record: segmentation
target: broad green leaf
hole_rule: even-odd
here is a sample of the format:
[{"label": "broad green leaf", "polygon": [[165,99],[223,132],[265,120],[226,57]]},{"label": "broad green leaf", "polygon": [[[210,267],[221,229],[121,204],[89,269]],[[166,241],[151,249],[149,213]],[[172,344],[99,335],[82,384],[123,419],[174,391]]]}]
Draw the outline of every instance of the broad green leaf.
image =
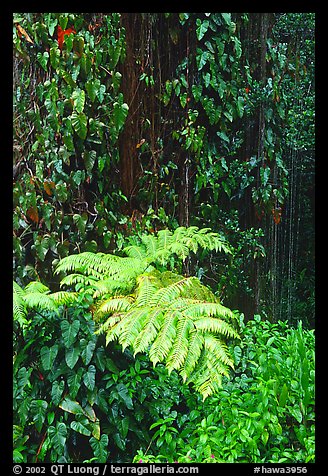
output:
[{"label": "broad green leaf", "polygon": [[94,80],[90,79],[85,83],[85,87],[88,94],[92,102],[96,101],[95,100],[100,87],[100,80],[98,79]]},{"label": "broad green leaf", "polygon": [[202,21],[199,19],[197,19],[196,22],[198,26],[196,29],[196,32],[198,40],[201,40],[207,31],[209,26],[209,20]]},{"label": "broad green leaf", "polygon": [[31,403],[30,409],[31,413],[33,416],[33,421],[38,432],[40,433],[45,419],[46,413],[48,407],[48,403],[44,400],[33,400]]},{"label": "broad green leaf", "polygon": [[96,152],[95,150],[91,150],[89,151],[85,151],[83,154],[83,158],[84,162],[87,172],[91,172],[94,166],[97,156]]},{"label": "broad green leaf", "polygon": [[67,429],[65,424],[63,423],[57,423],[56,427],[50,426],[49,426],[48,430],[48,434],[50,438],[52,445],[58,454],[62,454],[65,446],[67,435]]},{"label": "broad green leaf", "polygon": [[87,372],[85,373],[83,377],[83,381],[85,385],[88,389],[92,391],[94,388],[95,384],[95,380],[96,368],[95,369],[94,365],[90,365]]},{"label": "broad green leaf", "polygon": [[67,377],[67,381],[69,389],[70,395],[73,398],[75,398],[80,388],[80,387],[82,376],[84,369],[80,367],[75,374],[75,372],[74,372]]},{"label": "broad green leaf", "polygon": [[84,140],[86,138],[87,132],[87,117],[82,111],[81,113],[73,112],[71,116],[71,121],[73,128],[79,137]]},{"label": "broad green leaf", "polygon": [[72,421],[70,425],[73,430],[77,432],[86,436],[90,436],[91,435],[91,431],[84,425],[80,422],[74,421]]},{"label": "broad green leaf", "polygon": [[56,70],[58,68],[60,59],[60,49],[55,46],[50,49],[50,61],[52,68]]},{"label": "broad green leaf", "polygon": [[126,116],[127,116],[128,112],[128,105],[125,103],[121,104],[117,102],[116,101],[113,105],[113,110],[114,124],[117,129],[120,130],[124,124]]},{"label": "broad green leaf", "polygon": [[57,346],[56,344],[51,347],[43,346],[40,353],[42,365],[44,370],[51,370],[54,363],[54,361],[58,353],[58,344]]},{"label": "broad green leaf", "polygon": [[70,348],[75,341],[77,335],[80,328],[80,321],[76,320],[71,323],[66,320],[63,320],[60,325],[61,327],[64,344],[66,348]]},{"label": "broad green leaf", "polygon": [[288,395],[288,388],[286,384],[284,384],[282,388],[281,393],[279,399],[279,406],[281,407],[285,407],[287,401]]},{"label": "broad green leaf", "polygon": [[80,355],[80,349],[77,347],[71,347],[65,350],[65,360],[67,364],[67,366],[71,369],[73,369],[77,362]]},{"label": "broad green leaf", "polygon": [[86,339],[81,339],[80,344],[82,350],[81,355],[83,361],[85,365],[88,365],[90,362],[92,358],[96,345],[95,341],[91,341],[87,342]]},{"label": "broad green leaf", "polygon": [[46,50],[43,54],[40,52],[37,53],[37,60],[45,71],[47,71],[47,65],[49,58],[49,54]]},{"label": "broad green leaf", "polygon": [[89,441],[94,453],[94,455],[97,459],[98,464],[99,463],[103,463],[107,461],[108,451],[107,452],[108,440],[108,436],[104,433],[99,440],[94,437],[91,437]]},{"label": "broad green leaf", "polygon": [[52,385],[51,396],[53,404],[56,406],[59,404],[63,391],[64,391],[65,383],[62,379],[60,382],[56,381],[54,381]]},{"label": "broad green leaf", "polygon": [[297,423],[302,423],[303,417],[302,413],[299,406],[297,405],[296,405],[290,409],[290,412],[293,417],[299,422]]},{"label": "broad green leaf", "polygon": [[85,415],[85,414],[81,406],[78,402],[74,401],[67,397],[60,403],[59,408],[69,413],[71,413],[75,415]]},{"label": "broad green leaf", "polygon": [[117,392],[120,398],[125,404],[128,409],[133,409],[133,403],[131,398],[129,394],[128,388],[123,384],[121,384],[121,383],[117,385]]},{"label": "broad green leaf", "polygon": [[82,113],[84,108],[85,102],[85,91],[80,89],[81,88],[78,88],[73,91],[72,97],[74,108],[75,109],[77,113]]}]

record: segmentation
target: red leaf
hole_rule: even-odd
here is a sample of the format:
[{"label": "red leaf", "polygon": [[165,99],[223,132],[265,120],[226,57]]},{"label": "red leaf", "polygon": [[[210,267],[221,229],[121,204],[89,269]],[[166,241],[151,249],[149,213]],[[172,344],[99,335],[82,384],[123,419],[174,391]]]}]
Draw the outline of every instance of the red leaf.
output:
[{"label": "red leaf", "polygon": [[60,50],[62,50],[64,40],[64,36],[66,35],[70,35],[72,33],[76,33],[75,29],[73,28],[69,28],[65,30],[62,29],[60,25],[58,25],[57,31],[58,41],[58,45]]},{"label": "red leaf", "polygon": [[36,206],[31,206],[26,212],[27,216],[35,223],[38,223],[39,219],[38,212],[38,208],[37,210]]}]

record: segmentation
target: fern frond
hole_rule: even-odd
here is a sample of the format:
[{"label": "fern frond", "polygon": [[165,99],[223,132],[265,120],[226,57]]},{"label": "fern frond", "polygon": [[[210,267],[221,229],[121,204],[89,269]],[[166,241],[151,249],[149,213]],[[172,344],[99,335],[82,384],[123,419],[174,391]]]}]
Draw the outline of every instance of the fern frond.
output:
[{"label": "fern frond", "polygon": [[38,281],[32,281],[26,285],[25,288],[25,293],[46,293],[44,294],[50,293],[50,291],[49,287],[45,286],[45,285]]},{"label": "fern frond", "polygon": [[[209,317],[206,317],[195,320],[195,327],[199,330],[203,332],[211,332],[216,334],[220,334],[228,338],[239,338],[238,334],[229,324],[222,320],[217,318]],[[188,314],[187,310],[184,314]]]},{"label": "fern frond", "polygon": [[131,245],[126,247],[121,250],[129,257],[137,259],[142,260],[147,256],[146,250],[141,246],[135,245]]},{"label": "fern frond", "polygon": [[58,306],[54,301],[51,296],[41,293],[37,292],[33,292],[25,295],[24,300],[27,306],[28,307],[33,309],[46,310],[56,312],[58,315]]},{"label": "fern frond", "polygon": [[189,376],[190,376],[198,363],[201,355],[204,344],[204,338],[203,334],[195,329],[192,329],[190,332],[188,352],[187,353],[184,362],[180,371],[180,374],[185,382]]},{"label": "fern frond", "polygon": [[66,276],[60,281],[60,285],[61,287],[65,285],[68,286],[73,286],[77,284],[81,284],[85,287],[95,284],[98,280],[98,279],[92,276],[86,276],[78,273],[74,273]]},{"label": "fern frond", "polygon": [[178,320],[177,322],[175,339],[172,347],[170,352],[167,357],[167,361],[166,366],[170,374],[174,369],[179,370],[183,365],[185,360],[188,353],[189,343],[189,333],[193,325],[192,321],[187,317],[183,314],[177,311]]},{"label": "fern frond", "polygon": [[98,319],[113,313],[120,312],[125,312],[129,310],[135,299],[130,296],[115,296],[105,300],[98,303],[95,313],[95,318]]},{"label": "fern frond", "polygon": [[139,352],[144,352],[148,349],[149,345],[153,342],[158,333],[158,331],[161,327],[163,320],[163,309],[154,309],[148,311],[146,320],[144,323],[143,328],[137,337],[133,344],[134,356]]},{"label": "fern frond", "polygon": [[25,327],[28,323],[27,318],[26,320],[27,313],[26,304],[24,301],[25,292],[14,280],[13,283],[13,319],[17,321],[21,327]]},{"label": "fern frond", "polygon": [[62,305],[70,305],[77,301],[78,296],[78,292],[59,291],[57,292],[51,293],[49,296],[57,306]]},{"label": "fern frond", "polygon": [[123,350],[129,346],[133,346],[133,345],[144,326],[149,312],[149,308],[136,308],[128,311],[119,323],[114,326],[113,331],[118,337],[119,342],[122,346]]},{"label": "fern frond", "polygon": [[136,306],[145,306],[149,305],[154,295],[161,287],[161,283],[153,273],[148,275],[142,275],[138,277],[137,282],[136,293],[135,291],[136,297]]},{"label": "fern frond", "polygon": [[228,352],[227,345],[221,340],[209,333],[204,334],[204,346],[206,350],[208,350],[210,355],[215,357],[218,362],[222,363],[227,366],[234,368],[234,364],[232,359]]},{"label": "fern frond", "polygon": [[178,281],[158,290],[154,295],[151,300],[150,305],[155,306],[161,306],[173,302],[182,292],[186,290],[187,287],[192,286],[194,280],[193,276],[188,278],[183,278]]},{"label": "fern frond", "polygon": [[176,323],[178,319],[179,313],[175,311],[169,311],[164,313],[163,318],[162,326],[157,334],[151,347],[150,348],[149,353],[150,359],[154,366],[158,363],[164,361],[169,353],[170,349],[171,349],[176,336]]},{"label": "fern frond", "polygon": [[93,296],[94,298],[98,298],[107,295],[113,295],[119,292],[122,293],[129,293],[133,288],[136,283],[132,280],[129,281],[124,279],[115,279],[112,277],[96,282],[93,286],[95,290]]},{"label": "fern frond", "polygon": [[158,238],[157,238],[152,234],[149,235],[143,234],[141,240],[145,247],[146,251],[146,256],[153,257],[155,256],[158,249]]}]

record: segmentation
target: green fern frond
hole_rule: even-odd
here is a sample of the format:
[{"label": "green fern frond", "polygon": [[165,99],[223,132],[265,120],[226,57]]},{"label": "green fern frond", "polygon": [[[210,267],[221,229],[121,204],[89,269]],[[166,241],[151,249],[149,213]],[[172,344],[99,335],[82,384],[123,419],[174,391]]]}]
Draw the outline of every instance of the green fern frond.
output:
[{"label": "green fern frond", "polygon": [[178,281],[158,290],[153,296],[151,300],[150,305],[155,306],[160,306],[174,302],[175,299],[180,296],[182,292],[186,290],[186,288],[192,286],[195,278],[190,277],[188,278],[183,278]]},{"label": "green fern frond", "polygon": [[204,334],[204,348],[208,351],[210,355],[215,357],[216,361],[222,363],[227,366],[234,368],[234,364],[232,359],[228,352],[227,345],[220,339],[209,333]]},{"label": "green fern frond", "polygon": [[79,294],[76,292],[59,291],[57,292],[52,293],[49,296],[57,306],[64,305],[70,305],[77,301]]},{"label": "green fern frond", "polygon": [[99,319],[110,314],[120,312],[125,312],[129,310],[135,299],[130,296],[117,296],[105,300],[98,303],[95,313],[95,319]]},{"label": "green fern frond", "polygon": [[21,327],[25,327],[28,323],[27,318],[26,320],[27,312],[26,304],[24,301],[25,292],[14,280],[13,283],[13,319],[18,322]]},{"label": "green fern frond", "polygon": [[186,311],[188,315],[195,317],[200,317],[204,315],[218,317],[226,319],[233,319],[236,317],[231,310],[217,302],[209,302],[197,300],[194,300],[187,311]]},{"label": "green fern frond", "polygon": [[125,247],[123,250],[124,253],[129,257],[141,260],[145,259],[147,255],[146,251],[143,247],[136,245],[132,245]]},{"label": "green fern frond", "polygon": [[189,337],[189,342],[188,351],[185,358],[184,362],[181,368],[180,374],[185,382],[190,375],[191,375],[195,368],[200,358],[204,344],[204,338],[203,333],[195,329],[191,329]]},{"label": "green fern frond", "polygon": [[179,313],[176,311],[168,311],[163,314],[163,318],[162,325],[155,338],[153,343],[150,348],[149,353],[150,359],[154,366],[158,363],[164,361],[168,355],[171,348],[176,337],[176,322],[177,322]]},{"label": "green fern frond", "polygon": [[46,293],[44,294],[50,293],[50,291],[49,287],[45,286],[45,285],[38,281],[32,281],[26,285],[25,288],[25,294],[28,293]]},{"label": "green fern frond", "polygon": [[106,333],[106,344],[115,340],[125,349],[129,346],[134,353],[147,352],[153,365],[161,362],[166,365],[169,372],[177,371],[184,381],[192,383],[205,398],[219,388],[223,376],[228,375],[234,364],[224,340],[239,338],[233,326],[235,317],[231,310],[221,304],[211,290],[194,277],[183,277],[172,272],[155,270],[158,265],[166,265],[177,258],[184,259],[191,253],[196,253],[201,249],[230,251],[228,246],[220,236],[209,229],[193,227],[178,227],[174,232],[167,229],[161,230],[156,234],[141,235],[138,245],[127,246],[123,251],[126,255],[122,257],[109,254],[88,252],[69,256],[60,261],[55,272],[68,274],[60,283],[93,289],[94,307],[94,317],[99,323],[97,333]]},{"label": "green fern frond", "polygon": [[175,339],[174,341],[171,350],[168,355],[166,361],[166,366],[170,374],[174,370],[179,370],[183,365],[185,360],[188,353],[189,343],[189,333],[193,325],[192,321],[186,316],[178,311],[177,312],[178,319],[177,322]]},{"label": "green fern frond", "polygon": [[[220,319],[211,317],[204,317],[199,319],[195,320],[195,327],[199,330],[203,332],[210,332],[223,335],[228,338],[239,338],[238,333],[226,322]],[[188,315],[188,311],[186,311],[185,314]]]},{"label": "green fern frond", "polygon": [[25,295],[24,300],[28,308],[42,310],[46,310],[56,312],[58,315],[58,306],[54,301],[51,296],[41,293],[37,292],[33,292]]},{"label": "green fern frond", "polygon": [[136,306],[147,306],[151,301],[154,295],[159,289],[161,286],[161,282],[157,279],[156,275],[142,275],[138,277],[137,281],[137,285],[135,293],[136,293]]},{"label": "green fern frond", "polygon": [[95,290],[93,296],[94,298],[98,298],[107,295],[113,295],[119,292],[128,294],[134,287],[136,281],[130,280],[126,280],[122,278],[120,279],[115,279],[112,277],[95,282],[94,286],[93,286]]},{"label": "green fern frond", "polygon": [[156,337],[160,328],[161,328],[163,320],[163,313],[162,309],[152,309],[147,312],[147,316],[142,329],[137,337],[133,343],[134,355],[135,355],[139,352],[145,352]]},{"label": "green fern frond", "polygon": [[94,284],[98,282],[98,279],[92,276],[86,276],[82,274],[77,273],[73,273],[66,276],[61,280],[60,285],[61,287],[65,285],[66,286],[70,286],[68,287],[75,286],[76,284],[80,284],[84,287],[87,287]]}]

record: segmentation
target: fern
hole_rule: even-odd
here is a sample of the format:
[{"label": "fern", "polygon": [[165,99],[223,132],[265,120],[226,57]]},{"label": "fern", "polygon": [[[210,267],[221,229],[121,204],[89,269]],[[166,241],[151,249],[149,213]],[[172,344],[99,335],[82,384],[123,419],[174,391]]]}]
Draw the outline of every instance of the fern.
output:
[{"label": "fern", "polygon": [[222,251],[228,254],[232,252],[229,246],[219,234],[213,232],[208,228],[199,229],[198,227],[192,226],[187,228],[180,226],[173,232],[167,229],[158,231],[157,235],[143,235],[139,245],[132,245],[124,248],[124,252],[129,256],[143,260],[147,258],[149,262],[154,264],[167,265],[174,255],[180,259],[184,260],[189,256],[191,252],[197,253],[198,249]]},{"label": "fern", "polygon": [[[229,375],[229,369],[233,368],[233,361],[228,351],[224,340],[228,338],[239,338],[238,334],[233,327],[234,313],[218,302],[205,302],[196,298],[204,294],[203,285],[195,278],[174,277],[174,281],[164,287],[160,277],[161,273],[154,271],[139,277],[134,296],[127,302],[125,296],[119,297],[110,297],[101,304],[101,317],[105,318],[106,308],[108,312],[107,318],[97,331],[99,333],[105,332],[107,344],[115,339],[121,344],[123,349],[130,346],[135,354],[139,352],[148,352],[150,359],[154,365],[161,362],[165,364],[169,372],[178,371],[184,380],[193,383],[205,398],[215,391],[221,384],[222,375]],[[183,297],[192,294],[195,298]],[[123,305],[118,305],[121,299]]]},{"label": "fern", "polygon": [[[207,228],[201,229],[197,227],[179,227],[174,232],[164,229],[155,234],[142,235],[138,243],[124,248],[124,257],[111,254],[86,252],[65,257],[58,263],[55,273],[62,274],[61,286],[75,287],[76,291],[91,293],[95,301],[93,305],[94,317],[98,325],[97,333],[105,333],[107,344],[117,340],[121,345],[123,350],[130,346],[134,353],[147,352],[153,365],[160,363],[165,364],[169,372],[175,371],[179,372],[183,380],[194,385],[205,399],[220,387],[223,376],[228,376],[233,366],[233,360],[227,349],[226,340],[240,338],[234,327],[234,313],[219,302],[215,295],[195,277],[184,277],[171,271],[162,271],[163,267],[177,259],[183,260],[191,253],[197,253],[199,249],[231,252],[230,248],[219,235]],[[77,294],[66,291],[51,294],[48,288],[31,284],[25,295],[18,290],[16,304],[17,314],[24,315],[26,307],[40,306],[46,309],[54,310],[61,303],[72,304]]]},{"label": "fern", "polygon": [[70,305],[75,302],[78,296],[76,292],[61,291],[52,293],[49,288],[40,282],[36,281],[32,281],[23,289],[15,282],[13,282],[13,319],[18,322],[21,327],[25,328],[28,324],[27,316],[30,309],[35,309],[39,311],[52,311],[58,314],[61,306],[64,305]]}]

